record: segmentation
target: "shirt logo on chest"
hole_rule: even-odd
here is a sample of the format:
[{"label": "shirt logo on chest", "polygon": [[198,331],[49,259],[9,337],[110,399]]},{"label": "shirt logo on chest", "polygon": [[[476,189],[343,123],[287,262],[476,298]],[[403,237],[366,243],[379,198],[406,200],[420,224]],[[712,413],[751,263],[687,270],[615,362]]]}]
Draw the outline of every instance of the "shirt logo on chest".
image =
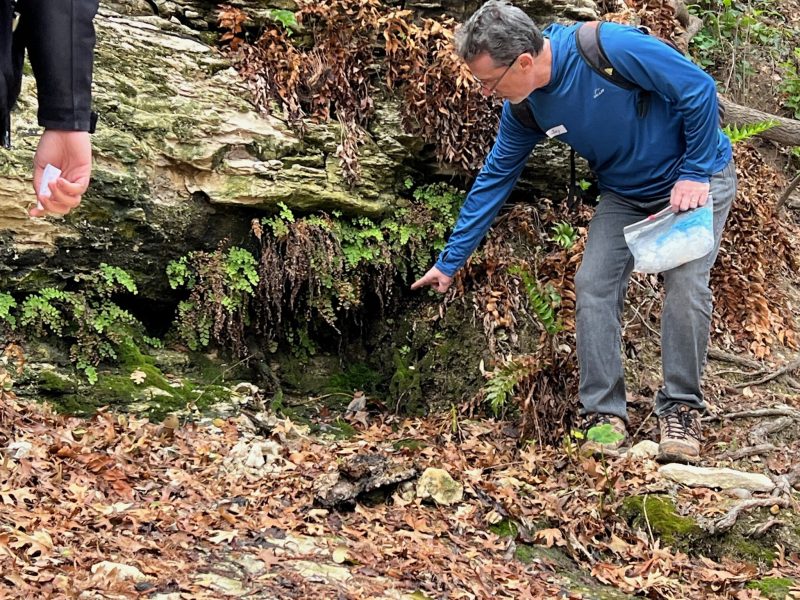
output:
[{"label": "shirt logo on chest", "polygon": [[598,97],[604,93],[605,89],[603,88],[595,88],[593,96],[594,99],[598,98]]}]

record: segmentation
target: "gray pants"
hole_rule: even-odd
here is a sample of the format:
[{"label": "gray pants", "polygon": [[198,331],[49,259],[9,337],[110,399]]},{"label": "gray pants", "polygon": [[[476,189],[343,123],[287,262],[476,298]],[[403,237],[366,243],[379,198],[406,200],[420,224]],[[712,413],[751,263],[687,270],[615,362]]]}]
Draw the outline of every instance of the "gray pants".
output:
[{"label": "gray pants", "polygon": [[[666,207],[669,199],[644,204],[628,200],[612,193],[604,192],[590,225],[588,239],[582,262],[575,279],[577,302],[576,316],[577,350],[580,369],[580,395],[582,414],[599,413],[619,416],[627,422],[625,385],[621,354],[621,314],[634,260],[624,240],[623,228]],[[664,384],[656,396],[656,414],[664,414],[682,403],[701,410],[705,409],[701,387],[701,376],[705,363],[712,310],[712,296],[709,286],[710,270],[716,258],[724,225],[736,192],[736,174],[733,161],[710,180],[710,192],[713,198],[715,246],[711,254],[663,273],[665,296],[661,319],[661,347]]]}]

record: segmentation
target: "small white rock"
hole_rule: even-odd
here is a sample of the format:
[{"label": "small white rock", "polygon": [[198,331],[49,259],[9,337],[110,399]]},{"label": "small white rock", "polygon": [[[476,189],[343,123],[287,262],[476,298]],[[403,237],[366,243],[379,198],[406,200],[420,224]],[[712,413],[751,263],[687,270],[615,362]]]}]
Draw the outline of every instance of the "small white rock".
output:
[{"label": "small white rock", "polygon": [[427,468],[420,477],[417,483],[416,496],[422,499],[431,498],[439,504],[445,505],[449,505],[457,503],[461,501],[463,497],[463,486],[452,478],[450,474],[444,469],[432,468]]},{"label": "small white rock", "polygon": [[30,453],[32,449],[32,443],[25,441],[18,441],[10,443],[7,447],[12,459],[17,460],[27,457]]},{"label": "small white rock", "polygon": [[659,452],[659,445],[655,442],[651,440],[643,440],[633,446],[627,451],[626,456],[637,459],[642,459],[655,458]]},{"label": "small white rock", "polygon": [[258,469],[264,466],[265,462],[261,443],[254,443],[251,447],[244,464],[248,467]]}]

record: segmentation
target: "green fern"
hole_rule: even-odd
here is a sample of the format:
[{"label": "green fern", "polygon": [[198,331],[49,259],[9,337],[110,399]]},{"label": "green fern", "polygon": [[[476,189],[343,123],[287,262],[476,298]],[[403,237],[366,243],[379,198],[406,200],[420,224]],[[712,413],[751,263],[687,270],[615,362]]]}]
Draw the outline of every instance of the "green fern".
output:
[{"label": "green fern", "polygon": [[551,239],[560,246],[566,249],[570,249],[575,244],[578,234],[572,225],[566,222],[559,222],[551,229]]},{"label": "green fern", "polygon": [[744,125],[740,128],[735,125],[728,125],[723,128],[723,132],[728,136],[732,145],[760,134],[778,125],[778,122],[774,120],[768,120],[766,121]]},{"label": "green fern", "polygon": [[528,363],[521,360],[512,360],[496,370],[492,378],[485,384],[484,389],[486,400],[495,416],[499,415],[502,410],[506,405],[513,394],[514,390],[519,383],[523,381],[530,371]]},{"label": "green fern", "polygon": [[17,308],[17,301],[9,294],[0,292],[0,321],[5,321],[12,330],[16,325],[16,318],[11,313],[12,309]]},{"label": "green fern", "polygon": [[561,300],[560,296],[552,285],[547,285],[543,290],[531,273],[519,266],[514,266],[508,270],[513,275],[519,277],[522,282],[527,295],[530,308],[536,315],[548,333],[553,335],[561,331],[562,326],[556,315],[555,308],[560,304]]}]

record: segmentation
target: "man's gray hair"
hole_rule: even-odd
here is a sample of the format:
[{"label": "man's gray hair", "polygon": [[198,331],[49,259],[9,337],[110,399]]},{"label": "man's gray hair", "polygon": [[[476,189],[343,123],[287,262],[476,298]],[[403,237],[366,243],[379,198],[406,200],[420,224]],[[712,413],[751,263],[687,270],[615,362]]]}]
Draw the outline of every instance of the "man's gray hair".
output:
[{"label": "man's gray hair", "polygon": [[486,52],[498,66],[507,66],[522,54],[528,52],[536,57],[543,47],[543,36],[530,17],[519,8],[504,0],[488,0],[455,32],[455,50],[464,61],[469,62]]}]

